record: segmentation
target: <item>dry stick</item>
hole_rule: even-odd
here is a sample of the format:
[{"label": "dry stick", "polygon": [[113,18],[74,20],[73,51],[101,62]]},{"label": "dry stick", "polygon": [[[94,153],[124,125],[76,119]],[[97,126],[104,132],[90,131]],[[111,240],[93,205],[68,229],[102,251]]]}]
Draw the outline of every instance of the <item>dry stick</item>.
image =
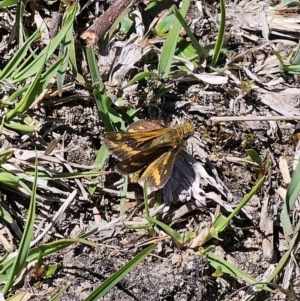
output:
[{"label": "dry stick", "polygon": [[85,31],[83,33],[81,36],[82,39],[86,40],[87,43],[93,45],[93,46],[97,45],[99,39],[102,39],[112,25],[116,20],[128,6],[133,4],[134,0],[118,0],[112,4],[102,15],[98,17],[92,25]]},{"label": "dry stick", "polygon": [[225,116],[223,117],[211,117],[209,120],[213,122],[219,122],[226,121],[224,122],[237,121],[277,121],[292,120],[296,120],[296,121],[300,120],[300,116],[229,116]]}]

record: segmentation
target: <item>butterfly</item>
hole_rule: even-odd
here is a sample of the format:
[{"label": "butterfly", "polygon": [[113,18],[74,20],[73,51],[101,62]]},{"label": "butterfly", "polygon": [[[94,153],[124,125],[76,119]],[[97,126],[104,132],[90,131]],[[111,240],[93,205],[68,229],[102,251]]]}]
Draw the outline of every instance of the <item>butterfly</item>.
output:
[{"label": "butterfly", "polygon": [[102,142],[108,148],[112,155],[120,161],[115,167],[116,171],[122,174],[131,175],[131,181],[134,183],[138,182],[142,187],[147,178],[147,189],[148,193],[161,189],[166,184],[170,177],[176,156],[184,146],[184,141],[194,133],[195,129],[193,123],[189,121],[177,126],[169,127],[165,127],[162,121],[155,120],[139,120],[131,125],[126,132],[107,132],[102,138]]}]

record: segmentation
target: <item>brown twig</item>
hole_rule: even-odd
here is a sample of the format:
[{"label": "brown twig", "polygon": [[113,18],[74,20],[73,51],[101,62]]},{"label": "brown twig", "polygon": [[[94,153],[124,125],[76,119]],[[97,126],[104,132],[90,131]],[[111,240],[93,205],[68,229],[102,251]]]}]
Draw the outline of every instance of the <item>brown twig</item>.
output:
[{"label": "brown twig", "polygon": [[296,120],[296,121],[300,120],[300,116],[225,116],[223,117],[211,117],[209,120],[213,122],[221,122],[226,121],[224,122],[239,121],[243,121],[241,122],[248,121],[279,121],[292,120]]},{"label": "brown twig", "polygon": [[97,45],[98,41],[103,38],[109,29],[116,20],[122,13],[125,9],[133,4],[134,0],[117,0],[100,16],[96,19],[94,23],[85,31],[83,33],[81,36],[82,39],[86,40],[87,43],[94,46]]}]

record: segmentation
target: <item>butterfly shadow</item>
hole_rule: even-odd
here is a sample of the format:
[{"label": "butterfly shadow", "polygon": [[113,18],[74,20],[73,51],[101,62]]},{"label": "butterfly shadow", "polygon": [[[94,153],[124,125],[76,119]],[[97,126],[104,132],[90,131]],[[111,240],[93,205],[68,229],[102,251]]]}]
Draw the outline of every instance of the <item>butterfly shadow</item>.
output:
[{"label": "butterfly shadow", "polygon": [[189,154],[185,151],[181,150],[177,155],[175,159],[172,171],[169,179],[163,189],[164,203],[168,205],[172,203],[176,203],[179,201],[183,202],[186,201],[194,182],[196,181],[196,173],[194,165],[197,161]]}]

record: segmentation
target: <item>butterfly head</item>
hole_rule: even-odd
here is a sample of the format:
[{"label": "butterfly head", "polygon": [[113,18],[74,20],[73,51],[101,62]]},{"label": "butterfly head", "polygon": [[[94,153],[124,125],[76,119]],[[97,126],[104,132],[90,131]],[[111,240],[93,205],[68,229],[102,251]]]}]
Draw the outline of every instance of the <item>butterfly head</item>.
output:
[{"label": "butterfly head", "polygon": [[190,121],[185,122],[181,127],[183,132],[183,138],[186,139],[187,139],[194,133],[195,129],[195,128],[192,122]]}]

